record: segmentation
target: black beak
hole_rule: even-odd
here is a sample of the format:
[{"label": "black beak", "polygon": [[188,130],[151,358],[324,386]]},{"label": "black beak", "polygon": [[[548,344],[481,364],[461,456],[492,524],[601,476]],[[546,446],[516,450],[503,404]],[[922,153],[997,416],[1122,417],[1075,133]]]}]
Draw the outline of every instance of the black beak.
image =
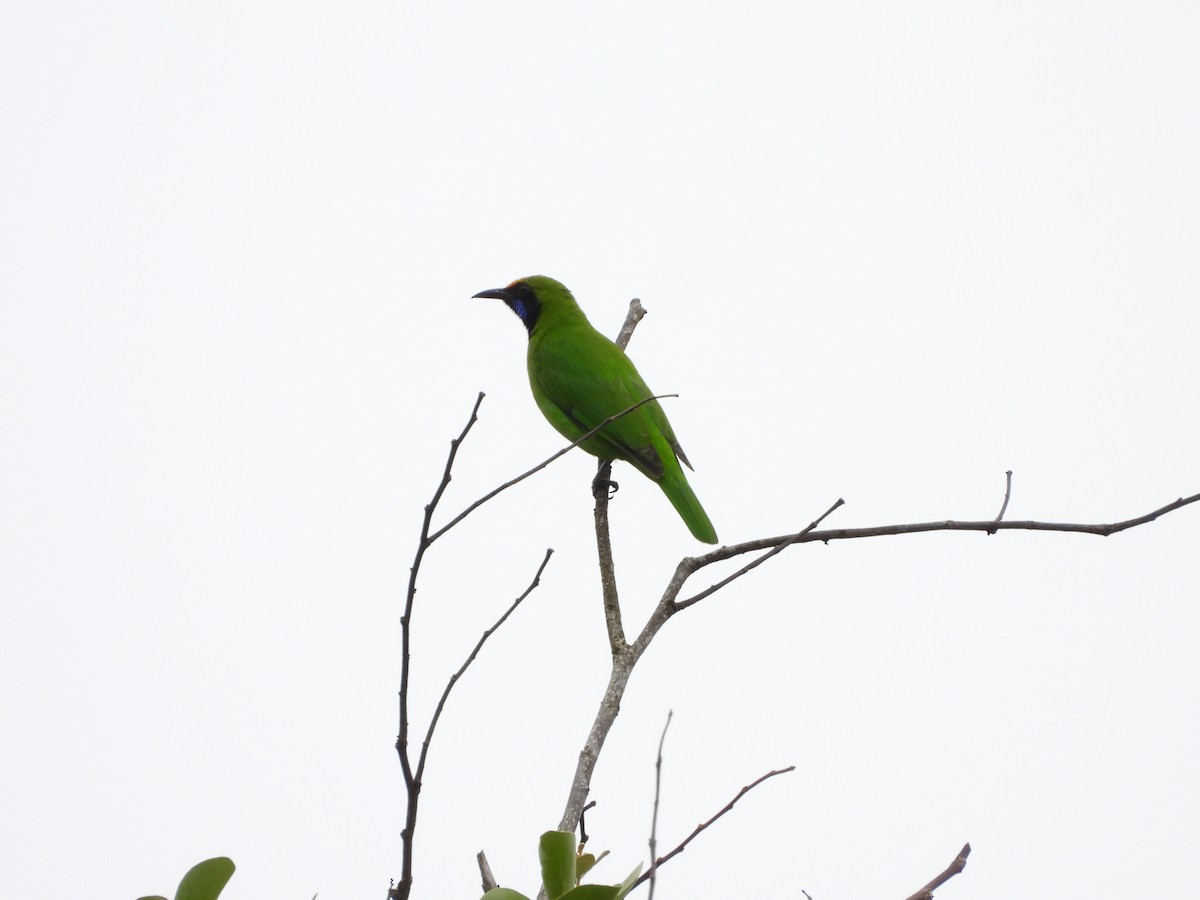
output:
[{"label": "black beak", "polygon": [[477,298],[482,298],[499,299],[507,301],[512,297],[506,289],[489,289],[473,295],[472,299]]}]

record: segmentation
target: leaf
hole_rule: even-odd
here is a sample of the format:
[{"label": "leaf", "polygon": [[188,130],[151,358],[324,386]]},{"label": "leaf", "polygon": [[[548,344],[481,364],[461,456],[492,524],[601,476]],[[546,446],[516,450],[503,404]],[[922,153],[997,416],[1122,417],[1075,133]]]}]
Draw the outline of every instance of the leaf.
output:
[{"label": "leaf", "polygon": [[527,896],[509,888],[497,887],[488,891],[483,895],[482,900],[531,900]]},{"label": "leaf", "polygon": [[558,900],[617,900],[622,887],[594,884],[579,886],[562,895]]},{"label": "leaf", "polygon": [[582,879],[596,864],[598,860],[594,854],[588,853],[578,855],[576,862],[576,876],[577,880]]},{"label": "leaf", "polygon": [[582,853],[577,856],[576,867],[576,874],[577,882],[581,880],[584,876],[587,873],[610,854],[610,850],[604,850],[598,856],[590,853]]},{"label": "leaf", "polygon": [[235,869],[234,863],[227,857],[218,857],[203,861],[192,867],[183,877],[176,892],[175,900],[215,900],[229,881]]},{"label": "leaf", "polygon": [[137,899],[139,900],[167,900],[167,898],[156,895],[152,896],[148,896]]},{"label": "leaf", "polygon": [[635,883],[641,875],[643,867],[640,862],[635,868],[619,886],[618,898],[623,897],[632,889]]},{"label": "leaf", "polygon": [[541,865],[543,884],[548,900],[557,900],[576,886],[576,842],[573,832],[549,831],[542,835],[539,844],[539,857]]}]

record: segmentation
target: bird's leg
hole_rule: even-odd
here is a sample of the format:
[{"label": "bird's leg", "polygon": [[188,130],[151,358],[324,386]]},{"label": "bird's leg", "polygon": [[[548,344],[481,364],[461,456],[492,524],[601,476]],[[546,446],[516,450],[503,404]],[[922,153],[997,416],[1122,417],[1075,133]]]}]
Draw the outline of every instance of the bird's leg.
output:
[{"label": "bird's leg", "polygon": [[602,494],[611,491],[610,497],[615,494],[619,487],[618,483],[611,479],[611,461],[605,460],[601,460],[599,464],[597,473],[592,483],[592,492],[595,499],[599,500]]}]

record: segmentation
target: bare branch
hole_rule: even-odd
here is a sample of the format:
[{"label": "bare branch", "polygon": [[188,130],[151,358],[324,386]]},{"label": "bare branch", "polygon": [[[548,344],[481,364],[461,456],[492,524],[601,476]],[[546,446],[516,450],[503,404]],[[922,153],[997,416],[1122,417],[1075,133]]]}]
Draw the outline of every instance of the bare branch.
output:
[{"label": "bare branch", "polygon": [[569,445],[556,452],[545,460],[524,473],[501,485],[474,502],[427,538],[431,544],[481,506],[502,492],[533,475],[590,438],[611,423],[630,413],[645,404],[660,399],[678,397],[678,394],[662,394],[646,398],[614,415],[609,417]]},{"label": "bare branch", "polygon": [[[402,633],[405,644],[405,652],[402,669],[402,688],[400,698],[402,732],[396,743],[396,748],[401,761],[406,791],[405,825],[401,833],[403,858],[401,879],[389,893],[390,900],[406,900],[411,892],[412,882],[412,854],[423,776],[433,735],[452,689],[476,658],[488,638],[497,630],[540,583],[540,578],[554,550],[548,549],[531,582],[491,627],[485,630],[464,662],[448,681],[439,699],[427,729],[415,769],[411,765],[408,743],[408,695],[407,691],[409,622],[407,615],[402,626]],[[405,612],[411,613],[411,595]]]},{"label": "bare branch", "polygon": [[607,511],[609,498],[608,487],[611,483],[611,462],[601,460],[593,484],[593,493],[595,501],[594,516],[604,615],[611,654],[615,657],[627,648],[616,582],[615,567],[612,551]]},{"label": "bare branch", "polygon": [[773,547],[783,542],[808,543],[940,531],[967,531],[1030,530],[1088,534],[1107,536],[1154,521],[1161,516],[1200,501],[1199,493],[1186,497],[1182,497],[1142,516],[1110,524],[1061,523],[1026,520],[1000,521],[959,521],[949,520],[858,528],[812,531],[802,535],[785,535],[759,539],[719,548],[697,559],[695,569],[746,553]]},{"label": "bare branch", "polygon": [[517,597],[508,608],[491,627],[485,630],[467,658],[456,672],[449,679],[437,704],[429,724],[419,757],[415,778],[417,785],[421,784],[429,747],[435,730],[449,695],[458,681],[475,659],[485,643],[540,583],[540,578],[554,551],[548,548],[531,582],[522,594]]},{"label": "bare branch", "polygon": [[[1152,521],[1160,516],[1200,500],[1200,493],[1173,502],[1140,517],[1106,525],[1022,521],[938,522],[894,525],[855,529],[818,530],[813,528],[841,504],[840,500],[811,525],[795,534],[760,539],[718,548],[701,556],[681,560],[658,603],[635,640],[629,644],[613,640],[611,631],[612,667],[609,680],[579,759],[559,828],[565,831],[574,830],[590,787],[590,781],[600,752],[619,711],[625,688],[635,665],[664,624],[676,613],[691,606],[792,544],[944,530],[1045,530],[1107,535]],[[711,564],[760,550],[774,550],[706,590],[683,601],[676,600],[684,584],[694,573]],[[605,615],[620,617],[614,600]],[[604,504],[604,497],[598,497],[598,507]],[[603,515],[597,510],[598,527]],[[612,588],[615,597],[615,581]]]},{"label": "bare branch", "polygon": [[485,396],[484,392],[480,392],[472,409],[468,420],[458,437],[452,440],[441,480],[429,504],[425,507],[418,547],[410,573],[403,616],[401,620],[402,630],[402,661],[400,693],[400,723],[397,746],[406,786],[411,787],[413,775],[407,751],[407,739],[409,728],[406,702],[410,670],[410,627],[418,574],[423,557],[431,542],[429,532],[432,516],[451,479],[451,470],[459,448],[478,418],[478,411]]},{"label": "bare branch", "polygon": [[669,860],[682,852],[692,840],[721,817],[732,810],[733,806],[745,795],[763,782],[775,776],[794,771],[795,766],[789,766],[785,768],[768,772],[740,790],[729,803],[709,819],[696,827],[688,837],[671,851],[663,856],[654,860],[649,870],[641,875],[634,884],[634,888],[649,879],[656,870]]},{"label": "bare branch", "polygon": [[563,831],[574,831],[578,824],[590,787],[591,777],[605,740],[619,711],[622,698],[634,665],[640,653],[630,646],[613,655],[609,680],[599,705],[591,728],[579,755],[564,811],[557,829]]},{"label": "bare branch", "polygon": [[957,856],[946,869],[930,882],[918,891],[910,896],[906,900],[932,900],[934,891],[951,878],[962,872],[965,867],[967,858],[972,850],[968,842],[963,847]]},{"label": "bare branch", "polygon": [[[660,739],[655,766],[655,788],[651,831],[649,841],[650,860],[655,860],[657,852],[657,825],[661,788],[661,779],[663,756],[663,748],[667,731],[674,712],[669,710]],[[652,864],[649,874],[649,885],[648,900],[653,900],[656,884],[657,867]]]},{"label": "bare branch", "polygon": [[466,424],[458,437],[452,440],[442,478],[429,504],[425,506],[418,546],[410,572],[401,624],[402,653],[401,660],[401,680],[399,694],[399,728],[395,747],[399,758],[408,801],[405,827],[402,831],[402,873],[400,881],[389,891],[389,895],[404,900],[410,895],[412,881],[412,840],[416,818],[416,798],[419,793],[419,781],[414,773],[409,752],[409,735],[408,698],[411,662],[411,626],[418,574],[426,551],[432,543],[429,533],[432,516],[451,479],[451,471],[459,448],[476,421],[485,394],[480,391]]}]

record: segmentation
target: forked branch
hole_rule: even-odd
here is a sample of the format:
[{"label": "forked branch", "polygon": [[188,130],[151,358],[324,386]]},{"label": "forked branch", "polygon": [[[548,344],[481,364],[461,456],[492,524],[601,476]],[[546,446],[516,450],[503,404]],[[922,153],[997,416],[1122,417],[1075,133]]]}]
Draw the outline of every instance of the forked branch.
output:
[{"label": "forked branch", "polygon": [[[496,621],[482,634],[465,660],[448,680],[436,704],[414,767],[408,740],[408,707],[407,678],[410,668],[410,660],[407,652],[411,621],[405,621],[402,628],[404,638],[403,681],[405,688],[400,695],[401,732],[396,741],[396,748],[401,764],[406,796],[405,823],[402,833],[402,871],[400,880],[389,889],[388,900],[408,900],[413,882],[413,848],[424,772],[432,739],[450,694],[457,683],[475,660],[486,642],[540,583],[541,576],[550,560],[553,550],[548,548],[531,582]],[[411,614],[411,596],[407,607]]]}]

